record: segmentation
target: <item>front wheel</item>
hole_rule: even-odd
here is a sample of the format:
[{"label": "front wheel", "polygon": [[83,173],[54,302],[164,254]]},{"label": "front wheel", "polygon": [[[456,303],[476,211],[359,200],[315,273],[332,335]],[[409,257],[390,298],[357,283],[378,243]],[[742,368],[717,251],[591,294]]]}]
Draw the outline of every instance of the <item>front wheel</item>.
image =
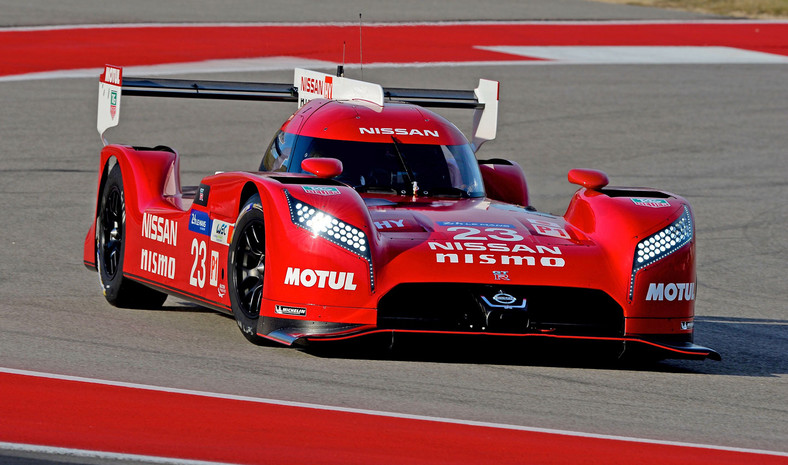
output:
[{"label": "front wheel", "polygon": [[237,220],[228,256],[229,284],[229,293],[233,314],[240,329],[245,337],[253,343],[259,344],[267,340],[257,335],[264,281],[266,248],[265,243],[265,227],[264,218],[259,196],[254,196],[246,204]]}]

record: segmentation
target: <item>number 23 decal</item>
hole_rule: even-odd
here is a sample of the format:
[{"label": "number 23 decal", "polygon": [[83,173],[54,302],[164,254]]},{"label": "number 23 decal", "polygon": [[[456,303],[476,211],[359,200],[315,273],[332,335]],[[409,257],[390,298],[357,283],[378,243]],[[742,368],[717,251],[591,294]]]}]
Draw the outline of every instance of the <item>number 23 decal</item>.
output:
[{"label": "number 23 decal", "polygon": [[462,241],[463,240],[470,240],[485,241],[489,239],[501,241],[522,241],[524,237],[517,233],[515,229],[492,227],[482,229],[464,226],[458,226],[456,227],[450,227],[446,230],[453,232],[459,232],[454,236],[454,240]]},{"label": "number 23 decal", "polygon": [[197,239],[193,239],[191,246],[191,253],[194,257],[194,261],[191,270],[189,281],[190,285],[201,288],[204,287],[206,276],[206,272],[205,263],[207,254],[205,241],[198,241]]}]

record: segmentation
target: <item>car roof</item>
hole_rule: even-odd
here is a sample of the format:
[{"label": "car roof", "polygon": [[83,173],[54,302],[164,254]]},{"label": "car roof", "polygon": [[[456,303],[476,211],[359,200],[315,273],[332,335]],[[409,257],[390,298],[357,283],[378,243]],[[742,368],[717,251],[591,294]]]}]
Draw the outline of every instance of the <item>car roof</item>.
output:
[{"label": "car roof", "polygon": [[441,116],[427,109],[412,104],[388,103],[382,106],[360,100],[342,101],[319,99],[314,99],[297,111],[282,127],[284,131],[305,136],[339,140],[380,143],[390,143],[393,137],[403,144],[460,145],[469,143],[464,135],[450,122]]}]

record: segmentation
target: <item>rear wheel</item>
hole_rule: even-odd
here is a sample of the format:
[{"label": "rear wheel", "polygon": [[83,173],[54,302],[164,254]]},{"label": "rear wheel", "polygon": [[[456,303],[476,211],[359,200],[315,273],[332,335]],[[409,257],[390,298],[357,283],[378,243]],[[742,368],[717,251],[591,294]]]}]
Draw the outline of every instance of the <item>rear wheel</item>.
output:
[{"label": "rear wheel", "polygon": [[115,164],[109,173],[103,186],[96,224],[96,261],[99,275],[104,295],[108,302],[114,306],[126,308],[160,308],[166,299],[167,295],[130,280],[123,276],[123,269],[125,245],[125,223],[126,215],[122,176],[119,164]]},{"label": "rear wheel", "polygon": [[233,313],[239,327],[246,338],[253,343],[259,344],[267,340],[257,335],[257,328],[260,318],[260,309],[262,298],[265,269],[265,229],[264,218],[259,196],[255,195],[246,203],[237,221],[230,247],[228,258],[229,282],[229,292]]}]

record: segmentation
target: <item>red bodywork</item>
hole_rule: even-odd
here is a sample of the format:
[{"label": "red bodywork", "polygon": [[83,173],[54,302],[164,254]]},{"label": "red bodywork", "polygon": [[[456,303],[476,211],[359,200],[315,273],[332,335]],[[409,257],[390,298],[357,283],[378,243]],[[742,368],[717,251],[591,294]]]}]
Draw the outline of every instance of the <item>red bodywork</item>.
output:
[{"label": "red bodywork", "polygon": [[[258,193],[265,216],[266,268],[258,334],[290,345],[296,341],[341,339],[380,331],[478,334],[618,341],[659,349],[666,357],[719,358],[715,351],[692,344],[696,274],[694,237],[666,256],[634,272],[638,243],[670,226],[684,215],[692,222],[690,204],[679,196],[649,189],[609,188],[603,173],[577,169],[569,179],[581,185],[562,218],[530,209],[525,175],[518,165],[502,160],[480,161],[480,169],[487,197],[470,198],[426,197],[388,193],[362,193],[332,178],[337,164],[319,162],[303,167],[318,177],[292,166],[289,172],[228,172],[205,177],[197,190],[180,186],[178,153],[110,144],[101,151],[98,197],[111,164],[120,163],[126,204],[124,277],[223,312],[232,312],[228,289],[228,251],[234,225],[247,198]],[[469,144],[455,126],[429,110],[410,104],[385,105],[315,99],[298,110],[280,129],[287,134],[349,141],[390,142],[393,135],[406,149],[409,144]],[[293,205],[302,203],[333,216],[365,234],[370,249],[366,255],[353,252],[296,224]],[[95,221],[84,243],[84,264],[96,269]],[[491,301],[502,293],[504,304]]]}]

